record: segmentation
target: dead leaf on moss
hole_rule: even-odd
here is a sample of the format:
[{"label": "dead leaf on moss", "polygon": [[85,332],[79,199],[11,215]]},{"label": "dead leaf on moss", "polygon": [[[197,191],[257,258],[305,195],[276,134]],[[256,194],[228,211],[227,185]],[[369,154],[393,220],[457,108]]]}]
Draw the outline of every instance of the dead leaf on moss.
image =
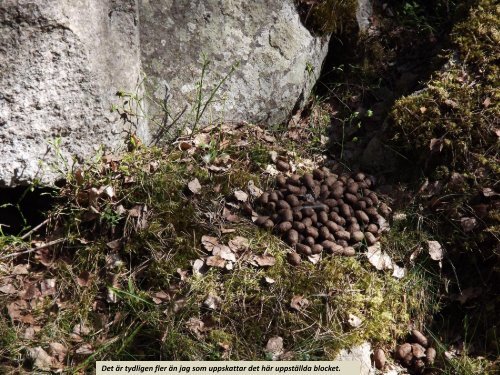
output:
[{"label": "dead leaf on moss", "polygon": [[214,255],[216,256],[211,256],[207,258],[206,263],[208,266],[220,268],[224,268],[226,264],[226,262],[223,258],[218,255]]},{"label": "dead leaf on moss", "polygon": [[41,295],[44,296],[52,295],[56,294],[56,280],[54,279],[46,279],[41,282],[40,287],[41,291]]},{"label": "dead leaf on moss", "polygon": [[253,257],[253,259],[256,264],[257,265],[261,267],[267,267],[275,265],[276,261],[275,257],[271,255],[257,255]]},{"label": "dead leaf on moss", "polygon": [[464,217],[459,220],[464,231],[465,232],[470,232],[475,228],[477,224],[477,220],[475,218],[471,217]]},{"label": "dead leaf on moss", "polygon": [[317,264],[321,259],[321,254],[311,254],[313,255],[310,255],[306,258],[313,264]]},{"label": "dead leaf on moss", "polygon": [[284,349],[283,338],[278,336],[274,336],[269,339],[266,345],[265,352],[266,352],[271,355],[272,359],[273,360],[277,360],[282,353],[283,355]]},{"label": "dead leaf on moss", "polygon": [[201,259],[196,259],[193,263],[192,270],[193,268],[193,275],[200,275],[203,273],[202,270],[205,265],[205,261]]},{"label": "dead leaf on moss", "polygon": [[259,197],[263,194],[263,190],[255,186],[255,184],[253,180],[250,180],[248,183],[247,187],[249,192],[251,196],[255,198]]},{"label": "dead leaf on moss", "polygon": [[496,196],[500,195],[500,194],[496,193],[492,188],[484,188],[482,191],[482,192],[485,197],[489,197]]},{"label": "dead leaf on moss", "polygon": [[458,108],[458,106],[457,102],[454,101],[450,99],[446,99],[444,102],[446,105],[454,109]]},{"label": "dead leaf on moss", "polygon": [[75,353],[81,355],[89,355],[93,353],[94,353],[94,351],[93,347],[89,344],[83,344],[78,348],[76,349]]},{"label": "dead leaf on moss", "polygon": [[482,104],[484,108],[488,108],[491,104],[491,99],[488,97],[486,97],[486,98],[483,102]]},{"label": "dead leaf on moss", "polygon": [[428,241],[428,251],[431,258],[432,259],[436,261],[441,261],[443,258],[443,250],[441,244],[437,241]]},{"label": "dead leaf on moss", "polygon": [[350,327],[354,328],[358,328],[362,323],[363,322],[362,319],[353,314],[349,314],[348,317],[347,321]]},{"label": "dead leaf on moss", "polygon": [[198,179],[196,178],[194,179],[188,183],[188,189],[194,194],[199,194],[201,191],[202,187]]},{"label": "dead leaf on moss", "polygon": [[381,244],[377,242],[376,244],[367,248],[367,252],[365,253],[367,257],[369,262],[379,271],[393,269],[393,264],[392,260],[388,254],[382,251]]},{"label": "dead leaf on moss", "polygon": [[216,245],[211,253],[215,256],[220,256],[222,259],[234,262],[236,262],[236,257],[235,255],[228,246],[224,245]]},{"label": "dead leaf on moss", "polygon": [[211,252],[213,251],[214,247],[220,245],[218,238],[212,236],[208,236],[204,235],[201,239],[201,242],[204,247],[206,251]]},{"label": "dead leaf on moss", "polygon": [[14,275],[28,275],[29,273],[29,268],[30,268],[29,264],[19,264],[14,267],[12,273]]},{"label": "dead leaf on moss", "polygon": [[291,308],[297,311],[300,311],[308,307],[310,303],[305,297],[298,295],[296,295],[292,297],[292,299],[290,305]]},{"label": "dead leaf on moss", "polygon": [[89,285],[90,277],[90,273],[87,271],[83,271],[76,279],[77,284],[81,287],[86,287]]},{"label": "dead leaf on moss", "polygon": [[205,325],[203,321],[197,318],[191,317],[187,323],[186,321],[186,328],[195,335],[198,339],[202,339],[203,335],[205,331]]},{"label": "dead leaf on moss", "polygon": [[248,199],[248,194],[241,190],[238,190],[234,192],[234,197],[235,197],[237,201],[242,202],[246,202]]},{"label": "dead leaf on moss", "polygon": [[221,298],[216,295],[210,293],[203,303],[203,306],[207,308],[212,310],[216,310],[220,304],[221,302]]},{"label": "dead leaf on moss", "polygon": [[9,294],[13,294],[17,293],[17,291],[13,284],[8,284],[0,287],[0,293]]},{"label": "dead leaf on moss", "polygon": [[55,359],[61,363],[63,363],[67,354],[68,350],[63,344],[57,342],[53,342],[49,344],[49,351],[50,355],[54,357]]},{"label": "dead leaf on moss", "polygon": [[433,138],[430,142],[430,148],[431,152],[441,152],[444,144],[443,139]]},{"label": "dead leaf on moss", "polygon": [[230,249],[234,252],[239,252],[248,249],[249,245],[249,240],[246,238],[241,236],[237,236],[230,240],[228,244]]},{"label": "dead leaf on moss", "polygon": [[54,358],[51,357],[45,350],[40,347],[36,347],[34,348],[29,348],[27,351],[27,357],[33,362],[33,366],[37,369],[45,371],[50,371],[53,366],[54,362]]},{"label": "dead leaf on moss", "polygon": [[177,268],[176,271],[179,276],[182,282],[188,279],[188,270],[182,270],[181,268]]},{"label": "dead leaf on moss", "polygon": [[225,207],[224,207],[222,216],[223,216],[224,219],[230,222],[238,222],[240,221],[240,217],[237,215],[233,213],[228,209]]},{"label": "dead leaf on moss", "polygon": [[264,281],[266,284],[271,285],[275,283],[276,282],[273,278],[269,277],[264,277]]}]

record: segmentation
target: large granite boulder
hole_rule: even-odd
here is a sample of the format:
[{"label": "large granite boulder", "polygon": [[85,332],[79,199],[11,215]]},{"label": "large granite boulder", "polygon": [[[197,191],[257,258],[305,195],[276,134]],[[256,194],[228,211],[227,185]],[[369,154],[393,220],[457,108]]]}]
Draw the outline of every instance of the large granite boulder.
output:
[{"label": "large granite boulder", "polygon": [[82,159],[95,152],[100,143],[112,148],[122,144],[121,134],[125,129],[117,115],[110,112],[110,103],[115,100],[115,92],[120,88],[132,90],[136,86],[140,70],[139,45],[136,4],[134,0],[1,0],[0,8],[0,185],[16,185],[40,179],[44,182],[52,182],[58,173],[49,165],[56,161],[55,153],[49,144],[60,140],[61,158],[69,158],[72,154]]},{"label": "large granite boulder", "polygon": [[[217,101],[205,111],[204,122],[221,120],[232,122],[247,121],[257,123],[279,124],[285,120],[295,106],[303,103],[320,73],[322,63],[327,53],[328,37],[314,37],[302,24],[293,0],[256,0],[251,2],[243,0],[207,0],[203,1],[177,0],[148,1],[142,0],[140,8],[140,24],[142,64],[156,101],[161,102],[165,97],[165,87],[169,88],[170,99],[168,103],[175,113],[187,106],[186,117],[191,123],[196,120],[196,103],[197,86],[202,74],[202,54],[209,60],[203,84],[205,103],[213,89],[229,75],[217,92]],[[239,66],[230,74],[235,63]]]},{"label": "large granite boulder", "polygon": [[[157,104],[166,100],[172,116],[187,108],[179,124],[207,123],[216,120],[275,124],[285,121],[294,107],[305,101],[319,73],[327,50],[328,37],[315,37],[302,25],[292,0],[207,0],[203,1],[175,0],[1,0],[0,9],[0,185],[14,186],[38,179],[45,183],[53,182],[58,172],[49,166],[60,159],[76,157],[79,161],[95,153],[98,147],[116,148],[124,144],[123,139],[127,132],[134,132],[147,144],[158,131],[152,121],[133,124],[123,121],[118,114],[110,111],[112,105],[119,102],[115,94],[119,90],[138,93],[141,98],[144,87],[151,101],[145,102],[143,118],[158,116]],[[206,70],[203,84],[204,94],[202,104],[206,102],[211,90],[219,84],[235,63],[240,65],[223,83],[201,117],[196,119],[195,95],[201,74],[201,60],[203,52],[211,63]],[[57,140],[62,157],[57,156],[50,144]]]}]

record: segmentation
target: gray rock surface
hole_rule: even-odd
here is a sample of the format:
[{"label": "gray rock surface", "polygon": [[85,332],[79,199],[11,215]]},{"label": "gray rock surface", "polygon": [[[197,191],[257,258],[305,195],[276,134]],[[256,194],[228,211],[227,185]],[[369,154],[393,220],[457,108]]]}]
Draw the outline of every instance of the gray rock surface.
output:
[{"label": "gray rock surface", "polygon": [[[238,67],[222,86],[218,93],[219,101],[207,110],[204,121],[214,120],[260,122],[275,124],[283,122],[297,103],[306,99],[320,72],[322,63],[327,52],[328,38],[313,37],[307,29],[302,25],[292,0],[257,0],[253,1],[239,0],[224,1],[216,0],[195,1],[185,0],[168,0],[158,1],[142,0],[140,8],[141,38],[141,48],[143,68],[157,100],[161,102],[165,95],[165,84],[170,88],[170,105],[174,113],[195,101],[196,83],[201,76],[201,58],[204,53],[210,61],[204,85],[206,99],[210,91],[230,72],[233,64],[239,63]],[[189,107],[186,113],[191,113],[191,123],[193,115]]]},{"label": "gray rock surface", "polygon": [[136,5],[134,0],[60,0],[56,1],[24,0],[1,0],[0,8],[0,185],[17,185],[39,179],[46,183],[54,181],[58,173],[47,165],[60,161],[50,149],[49,144],[60,137],[63,158],[68,159],[72,155],[82,158],[90,156],[101,143],[113,148],[123,143],[121,134],[125,128],[115,114],[110,114],[110,107],[118,88],[133,90],[139,77],[140,61]]},{"label": "gray rock surface", "polygon": [[[165,100],[165,87],[169,87],[168,105],[173,115],[188,107],[182,122],[192,124],[195,111],[191,110],[201,72],[201,56],[203,52],[211,62],[203,85],[205,98],[230,70],[233,64],[239,63],[239,67],[219,89],[215,104],[207,108],[200,122],[205,123],[216,120],[279,123],[284,121],[295,106],[306,99],[320,71],[327,49],[327,38],[314,38],[301,24],[292,0],[258,0],[251,2],[243,0],[175,0],[0,0],[0,185],[14,186],[39,179],[45,183],[53,182],[58,172],[46,166],[74,156],[80,161],[92,155],[101,144],[112,149],[121,146],[130,127],[121,120],[116,112],[111,113],[110,106],[119,102],[115,94],[119,89],[140,94],[145,86],[137,88],[143,77],[141,68],[147,76],[145,87],[154,99],[146,103],[144,116],[150,119],[157,113],[154,102]],[[132,129],[147,144],[156,130],[152,121],[142,121]],[[62,158],[57,158],[48,145],[59,138]]]},{"label": "gray rock surface", "polygon": [[374,375],[376,372],[375,368],[372,365],[371,359],[372,349],[370,343],[366,342],[357,346],[347,349],[341,350],[335,359],[335,361],[361,361],[361,375]]}]

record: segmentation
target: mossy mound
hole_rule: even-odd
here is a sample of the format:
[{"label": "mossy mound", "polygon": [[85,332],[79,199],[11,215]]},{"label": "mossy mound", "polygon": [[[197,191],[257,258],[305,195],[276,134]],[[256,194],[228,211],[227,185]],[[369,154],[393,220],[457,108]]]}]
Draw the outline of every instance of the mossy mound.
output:
[{"label": "mossy mound", "polygon": [[498,334],[498,310],[491,298],[500,268],[498,262],[500,251],[498,245],[500,233],[500,152],[500,134],[498,122],[500,115],[500,93],[498,84],[500,56],[500,7],[496,1],[480,0],[472,6],[469,17],[455,25],[451,34],[452,49],[448,56],[448,63],[430,79],[423,90],[397,100],[389,116],[390,139],[389,144],[408,158],[416,173],[423,172],[426,179],[419,192],[419,201],[426,206],[427,226],[447,244],[449,258],[453,268],[448,270],[456,275],[455,290],[461,294],[464,289],[481,286],[483,303],[469,308],[455,304],[454,312],[460,311],[461,318],[453,320],[463,326],[471,318],[474,322],[473,332],[468,333],[467,339],[475,338],[484,351],[498,351],[496,344],[490,338]]},{"label": "mossy mound", "polygon": [[314,1],[296,0],[296,4],[303,23],[312,33],[323,35],[328,35],[334,33],[342,33],[356,28],[356,11],[358,2],[355,0],[320,0]]},{"label": "mossy mound", "polygon": [[[272,354],[265,351],[267,341],[274,336],[283,337],[286,359],[333,359],[339,350],[366,341],[390,347],[398,337],[404,336],[412,319],[427,315],[431,305],[421,305],[422,296],[432,295],[429,284],[418,269],[410,270],[403,280],[394,279],[390,273],[378,272],[360,255],[353,258],[326,256],[316,264],[305,262],[294,268],[286,260],[290,248],[270,232],[260,229],[245,216],[245,205],[237,206],[231,199],[235,190],[247,190],[250,182],[264,190],[275,182],[261,172],[270,161],[264,141],[269,135],[248,127],[240,133],[228,129],[197,135],[195,139],[206,139],[202,144],[191,139],[179,141],[178,147],[168,150],[138,148],[119,157],[109,155],[98,159],[95,163],[68,173],[66,186],[59,193],[61,203],[53,213],[46,238],[65,238],[64,243],[35,254],[28,272],[17,277],[35,287],[47,280],[56,286],[57,294],[36,294],[29,305],[19,307],[17,295],[0,296],[2,305],[13,306],[2,312],[0,361],[11,367],[21,366],[26,349],[38,346],[48,351],[51,343],[63,343],[68,353],[63,363],[55,362],[61,369],[93,368],[95,360],[221,359],[248,360],[269,359]],[[215,236],[221,244],[228,244],[237,237],[244,237],[248,242],[231,269],[212,266],[198,273],[193,267],[194,261],[208,256],[201,242],[203,235]],[[273,258],[274,265],[259,265],[247,260],[265,254]],[[361,319],[360,326],[348,325],[349,313]],[[0,279],[11,273],[13,264],[7,262]],[[24,256],[17,256],[16,264],[24,264],[29,260]],[[188,186],[196,177],[202,189]],[[32,326],[39,327],[28,335],[24,332]],[[15,288],[25,285],[12,280]],[[16,251],[26,245],[15,243]]]}]

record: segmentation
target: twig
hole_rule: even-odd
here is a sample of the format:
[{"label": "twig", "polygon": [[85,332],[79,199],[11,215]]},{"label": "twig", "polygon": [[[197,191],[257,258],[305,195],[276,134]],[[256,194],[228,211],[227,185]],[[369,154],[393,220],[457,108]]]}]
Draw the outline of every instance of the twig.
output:
[{"label": "twig", "polygon": [[[20,240],[24,240],[32,234],[48,223],[50,219],[47,219],[41,223],[19,238]],[[8,251],[12,249],[15,246],[11,244],[12,245],[7,246],[2,250],[7,251]]]},{"label": "twig", "polygon": [[20,238],[22,240],[24,240],[25,239],[38,230],[42,227],[49,222],[50,219],[49,218],[47,219],[32,229]]},{"label": "twig", "polygon": [[9,254],[2,257],[0,257],[0,261],[1,260],[14,257],[21,255],[27,254],[38,250],[43,249],[62,242],[66,241],[66,238],[61,238],[56,240],[48,242],[43,245],[37,247],[22,251],[14,253]]}]

